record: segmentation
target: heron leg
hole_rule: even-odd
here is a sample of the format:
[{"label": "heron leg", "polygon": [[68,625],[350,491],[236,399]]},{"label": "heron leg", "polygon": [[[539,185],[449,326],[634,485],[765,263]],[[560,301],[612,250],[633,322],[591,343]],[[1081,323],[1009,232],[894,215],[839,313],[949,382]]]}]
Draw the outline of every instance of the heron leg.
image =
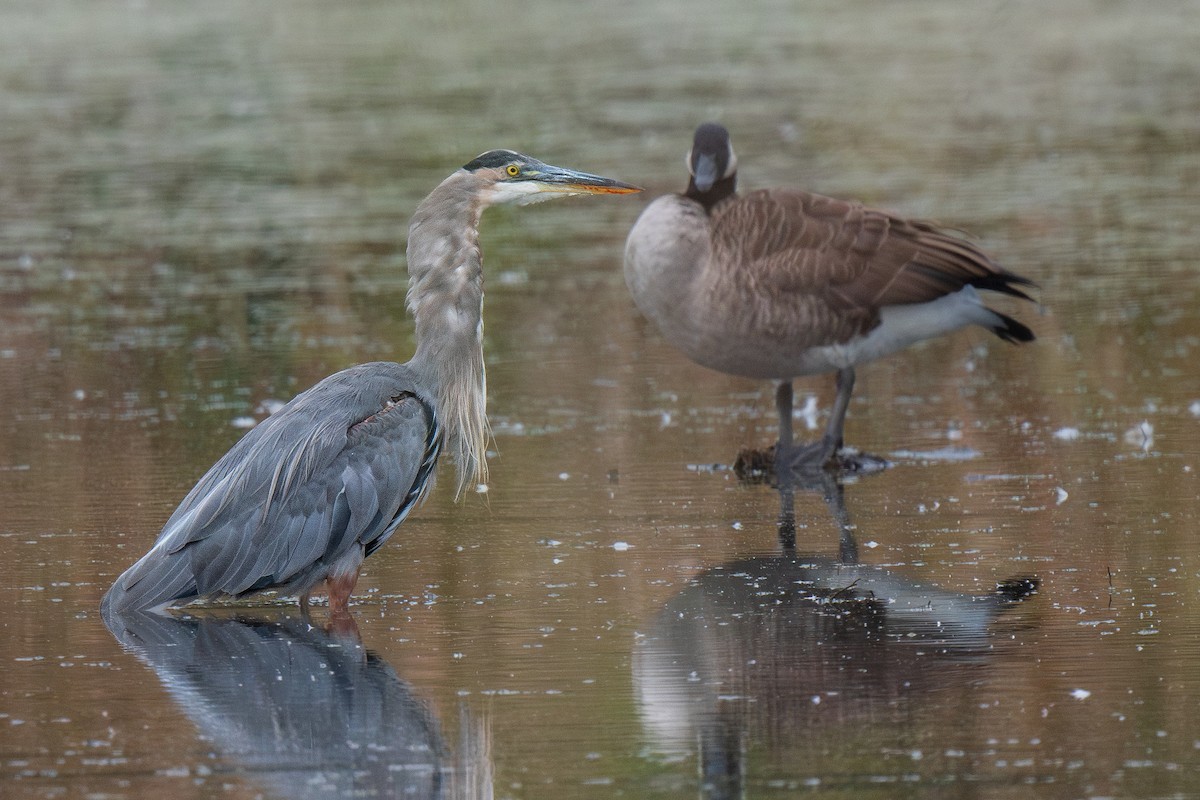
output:
[{"label": "heron leg", "polygon": [[329,599],[329,612],[331,618],[347,618],[351,616],[349,608],[349,601],[359,575],[359,567],[345,574],[330,576],[326,581]]},{"label": "heron leg", "polygon": [[329,577],[326,582],[328,590],[330,619],[326,629],[329,634],[352,644],[361,641],[361,636],[356,622],[349,608],[349,601],[359,575],[359,567],[346,574]]}]

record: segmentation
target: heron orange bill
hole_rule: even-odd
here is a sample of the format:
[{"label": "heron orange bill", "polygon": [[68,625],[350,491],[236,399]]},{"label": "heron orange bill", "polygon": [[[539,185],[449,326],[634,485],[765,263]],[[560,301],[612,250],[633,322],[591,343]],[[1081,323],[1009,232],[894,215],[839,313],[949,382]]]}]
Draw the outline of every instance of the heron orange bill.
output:
[{"label": "heron orange bill", "polygon": [[643,188],[614,181],[612,185],[605,185],[585,184],[579,183],[562,185],[564,190],[598,194],[624,194],[642,192]]}]

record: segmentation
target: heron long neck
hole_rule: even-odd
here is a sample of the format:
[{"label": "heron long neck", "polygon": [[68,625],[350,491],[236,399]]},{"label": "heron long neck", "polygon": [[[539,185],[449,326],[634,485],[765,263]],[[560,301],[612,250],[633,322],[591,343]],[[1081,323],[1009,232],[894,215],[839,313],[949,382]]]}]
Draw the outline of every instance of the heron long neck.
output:
[{"label": "heron long neck", "polygon": [[482,319],[483,285],[482,256],[478,243],[478,224],[486,202],[474,175],[461,170],[448,177],[421,202],[413,216],[409,230],[407,257],[410,279],[406,305],[415,320],[417,350],[410,364],[430,385],[437,399],[437,414],[445,432],[447,450],[454,455],[458,471],[457,494],[461,495],[469,484],[486,482],[487,470],[485,454],[489,433],[486,411],[486,384],[482,345]]}]

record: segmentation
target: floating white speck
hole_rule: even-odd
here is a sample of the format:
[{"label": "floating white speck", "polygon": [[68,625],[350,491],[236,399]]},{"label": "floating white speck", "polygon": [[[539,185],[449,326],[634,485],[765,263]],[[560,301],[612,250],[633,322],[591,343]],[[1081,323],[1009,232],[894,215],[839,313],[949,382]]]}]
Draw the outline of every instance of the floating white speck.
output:
[{"label": "floating white speck", "polygon": [[1191,403],[1188,407],[1189,413],[1196,417],[1200,417],[1200,400],[1196,400]]},{"label": "floating white speck", "polygon": [[628,550],[633,546],[628,543],[623,541],[619,541],[612,544],[612,548],[617,551],[624,551]]},{"label": "floating white speck", "polygon": [[819,412],[816,395],[809,395],[803,408],[794,413],[793,417],[798,416],[804,421],[807,430],[811,431],[817,429],[819,420],[818,415]]},{"label": "floating white speck", "polygon": [[478,494],[486,494],[489,490],[489,486],[485,483],[480,483],[476,485],[475,490]]},{"label": "floating white speck", "polygon": [[960,462],[974,459],[980,456],[979,451],[969,447],[958,445],[949,445],[940,449],[919,451],[907,450],[892,451],[891,455],[898,459],[915,460],[927,462]]},{"label": "floating white speck", "polygon": [[253,417],[247,416],[239,416],[231,420],[230,424],[234,427],[240,429],[251,429],[258,423]]},{"label": "floating white speck", "polygon": [[821,697],[818,695],[812,695],[811,700],[812,704],[816,705],[821,703]]},{"label": "floating white speck", "polygon": [[525,435],[526,429],[524,423],[517,421],[496,420],[492,426],[494,434],[501,434],[518,436]]},{"label": "floating white speck", "polygon": [[564,481],[569,480],[570,474],[566,472],[561,472],[558,476],[558,480]]},{"label": "floating white speck", "polygon": [[262,413],[270,414],[274,414],[284,407],[286,403],[280,400],[272,398],[268,398],[260,402],[256,410]]},{"label": "floating white speck", "polygon": [[864,546],[870,549],[878,548],[879,543],[873,540],[872,540],[865,543]]},{"label": "floating white speck", "polygon": [[739,531],[743,529],[743,525],[740,521],[736,521],[731,524],[732,529]]},{"label": "floating white speck", "polygon": [[1061,505],[1068,499],[1069,495],[1067,491],[1060,487],[1057,487],[1055,491],[1056,493],[1056,505]]},{"label": "floating white speck", "polygon": [[963,430],[959,427],[951,427],[947,430],[946,437],[950,441],[961,441],[963,438]]},{"label": "floating white speck", "polygon": [[1068,426],[1061,428],[1053,433],[1053,437],[1061,441],[1074,441],[1080,438],[1082,432],[1077,428]]},{"label": "floating white speck", "polygon": [[1092,692],[1088,690],[1080,688],[1078,688],[1071,691],[1070,694],[1074,699],[1083,700],[1091,696]]},{"label": "floating white speck", "polygon": [[86,392],[82,389],[76,389],[73,394],[75,400],[82,401],[86,399]]},{"label": "floating white speck", "polygon": [[662,411],[660,417],[660,430],[665,429],[671,425],[672,419],[672,414],[668,411]]},{"label": "floating white speck", "polygon": [[518,286],[528,284],[528,274],[521,270],[506,270],[500,272],[497,276],[497,280],[499,284],[507,286]]},{"label": "floating white speck", "polygon": [[1144,451],[1148,451],[1153,446],[1154,430],[1154,426],[1145,419],[1141,423],[1126,431],[1123,438],[1126,443],[1138,447]]}]

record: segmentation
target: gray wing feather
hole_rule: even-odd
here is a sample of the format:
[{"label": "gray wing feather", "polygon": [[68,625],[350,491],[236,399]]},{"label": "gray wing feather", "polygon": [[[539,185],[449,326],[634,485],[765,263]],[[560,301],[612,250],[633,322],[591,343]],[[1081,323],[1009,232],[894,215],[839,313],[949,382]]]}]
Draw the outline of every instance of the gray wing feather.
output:
[{"label": "gray wing feather", "polygon": [[[347,503],[351,511],[351,515],[347,530],[364,532],[372,530],[380,510],[380,496],[376,493],[387,488],[376,481],[364,464],[357,464],[352,461],[343,471],[342,480],[345,490]],[[340,549],[341,542],[330,541],[329,549],[335,551]]]},{"label": "gray wing feather", "polygon": [[316,562],[325,553],[329,530],[333,528],[332,521],[337,504],[341,499],[340,494],[333,506],[324,509],[322,513],[313,513],[307,516],[297,516],[289,520],[288,538],[294,547],[286,560],[268,566],[279,573],[278,579],[284,579],[288,576],[295,575]]},{"label": "gray wing feather", "polygon": [[[390,491],[402,498],[399,510],[391,520],[383,520],[384,524],[376,532],[374,536],[362,540],[365,546],[365,554],[369,555],[385,543],[411,510],[422,501],[424,497],[432,487],[434,480],[434,472],[442,443],[442,432],[436,416],[431,414],[432,426],[425,432],[424,455],[423,459],[417,467],[417,478],[411,482],[400,480],[396,474],[391,473],[387,482]],[[401,451],[414,452],[415,443],[402,441],[399,437],[389,440],[386,444],[391,451],[391,458],[396,458]]]},{"label": "gray wing feather", "polygon": [[[240,594],[253,591],[258,588],[258,583],[269,585],[274,582],[274,573],[275,565],[287,562],[287,536],[281,534],[263,543],[256,556],[254,565],[243,577],[243,581],[229,593],[234,594]],[[253,576],[259,576],[256,581],[248,580]]]},{"label": "gray wing feather", "polygon": [[219,594],[237,595],[270,587],[306,592],[328,575],[329,567],[354,546],[369,554],[385,540],[427,488],[441,442],[430,399],[406,367],[389,363],[362,364],[331,376],[299,396],[244,437],[208,471],[172,514],[151,551],[117,580],[104,603],[126,609],[155,607],[172,601]]}]

